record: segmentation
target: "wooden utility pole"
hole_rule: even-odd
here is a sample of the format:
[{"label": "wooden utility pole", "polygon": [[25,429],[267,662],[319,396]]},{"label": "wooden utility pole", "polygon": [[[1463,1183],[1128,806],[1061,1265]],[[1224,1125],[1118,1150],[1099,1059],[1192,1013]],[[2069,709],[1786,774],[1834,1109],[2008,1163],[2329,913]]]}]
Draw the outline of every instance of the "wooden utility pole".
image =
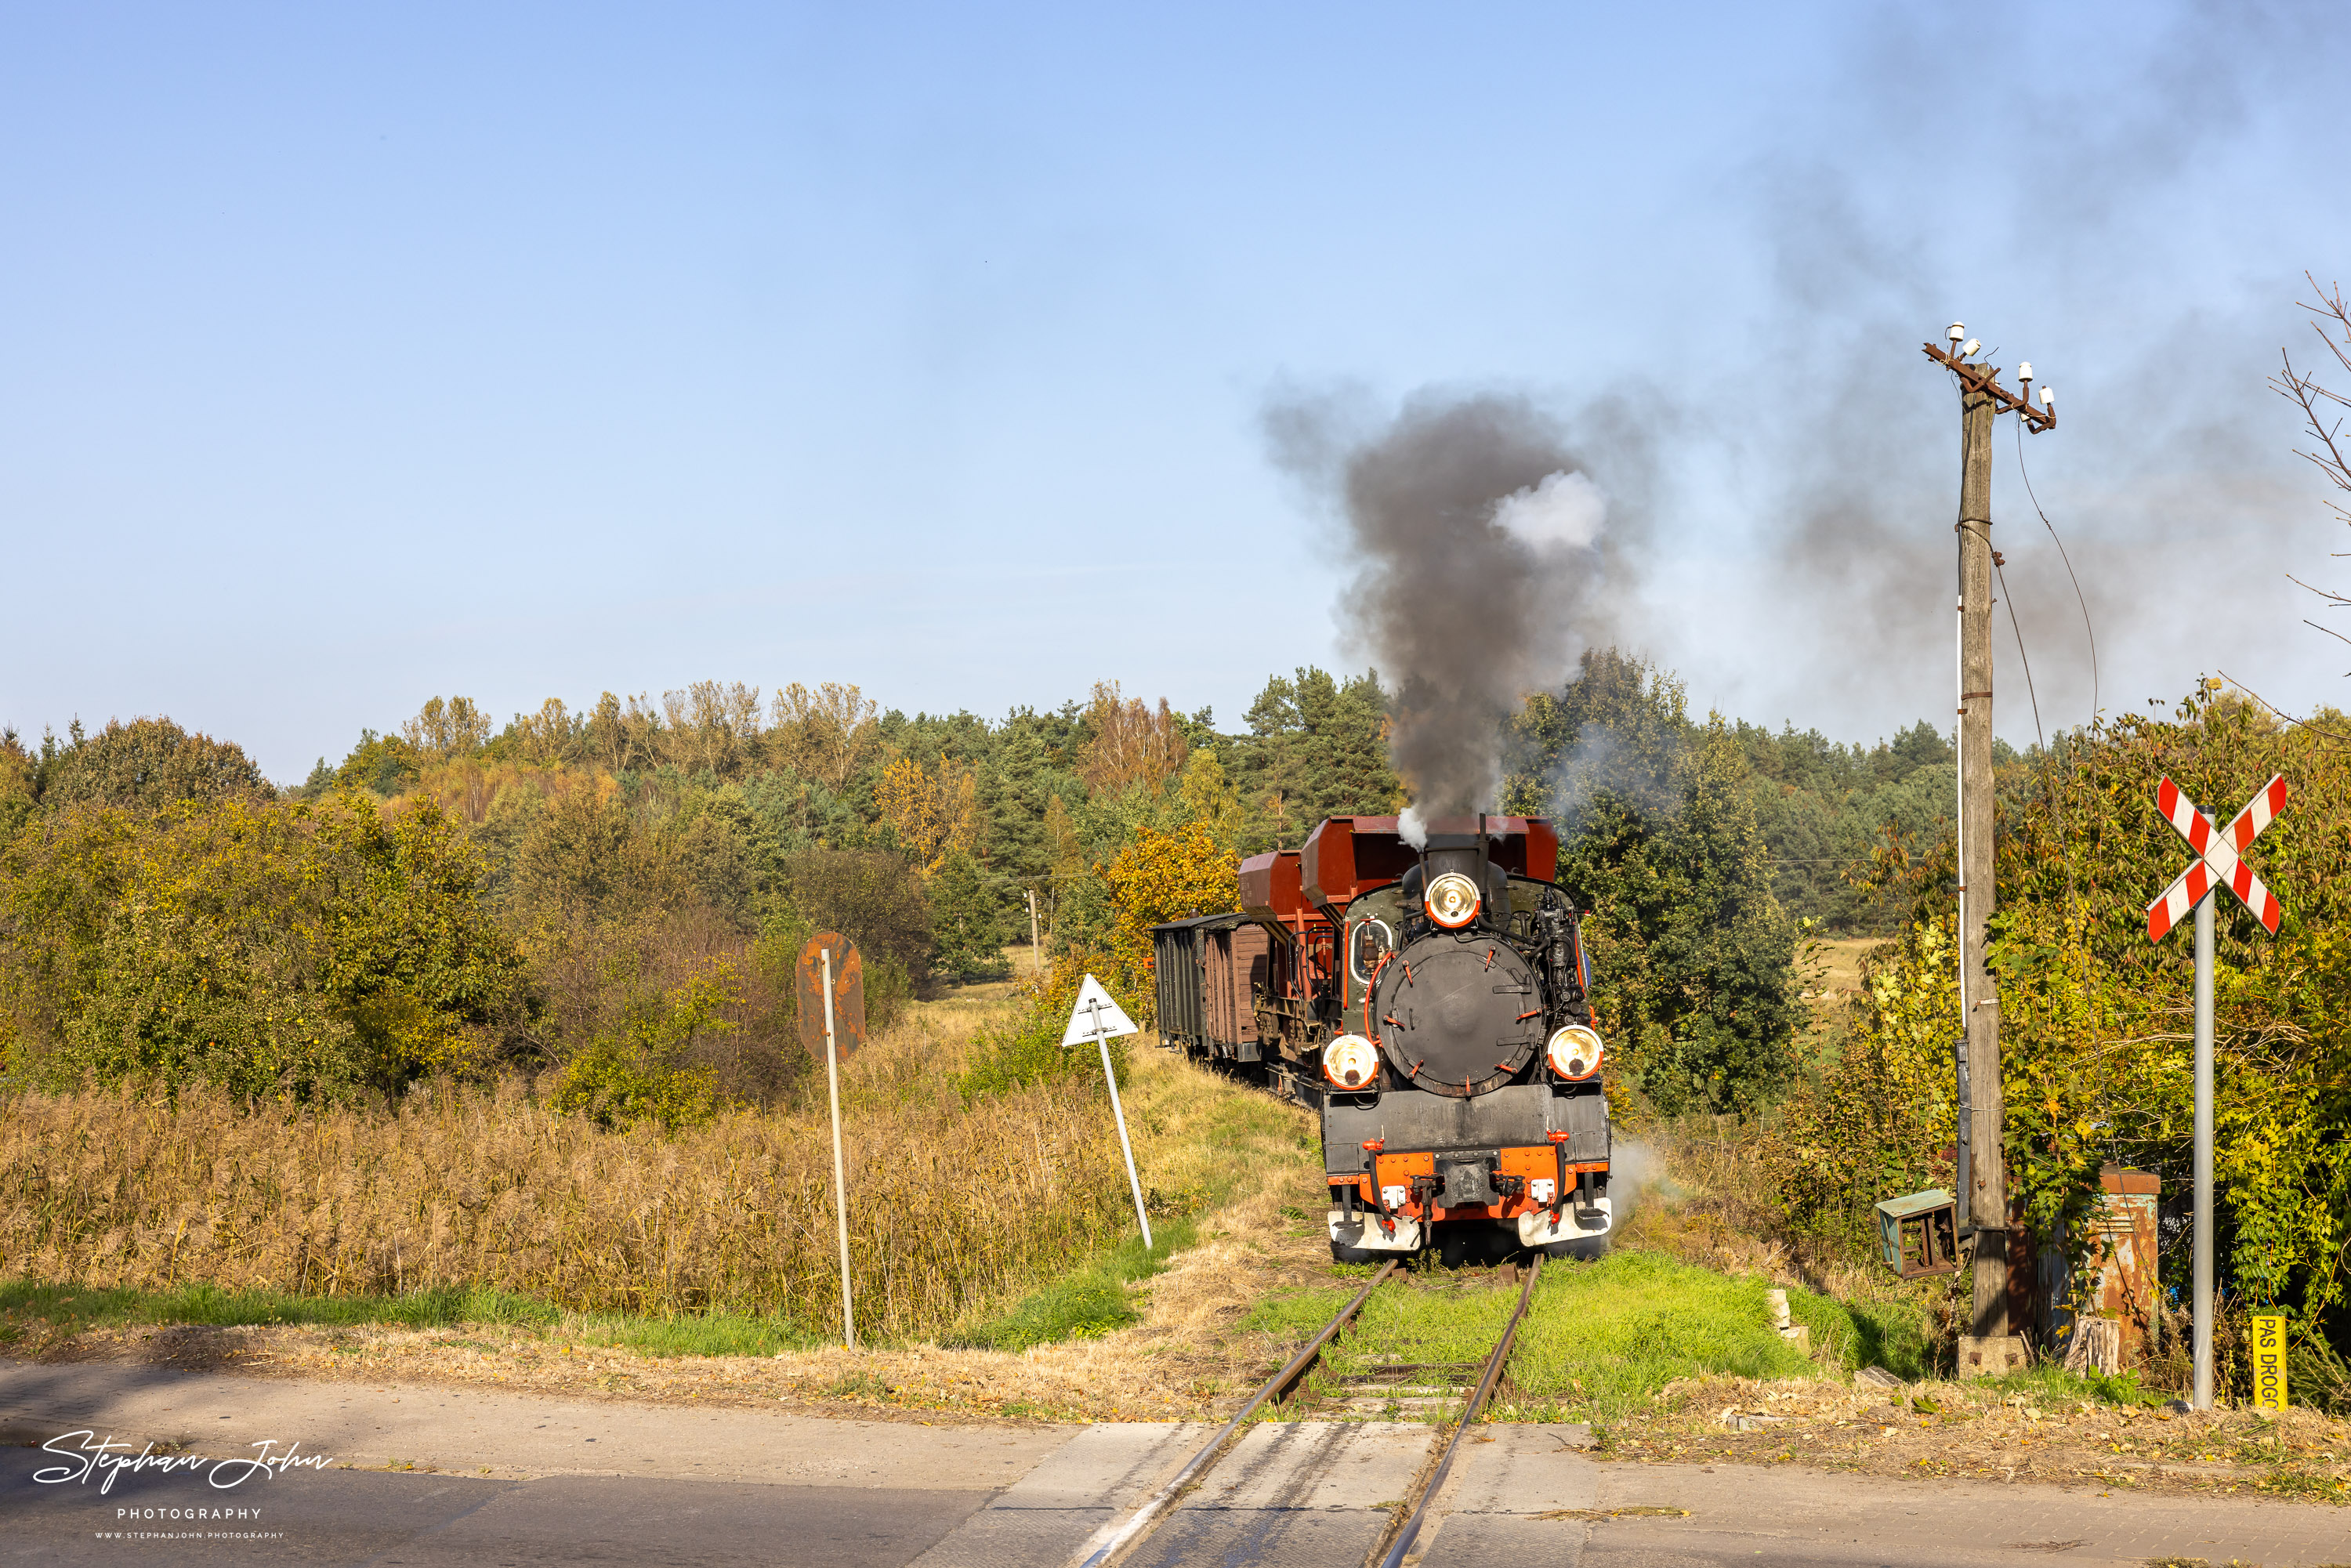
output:
[{"label": "wooden utility pole", "polygon": [[2030,364],[2021,368],[2026,395],[2011,394],[1998,382],[1999,368],[1970,362],[1975,342],[1959,347],[1962,328],[1953,324],[1950,350],[1928,342],[1925,351],[1957,372],[1962,397],[1962,467],[1957,538],[1959,648],[1959,998],[1962,1027],[1955,1068],[1959,1103],[1959,1203],[1974,1239],[1971,1322],[1959,1346],[1960,1377],[2022,1370],[2022,1346],[2008,1322],[2008,1226],[1998,991],[1985,960],[1986,923],[1994,910],[1993,666],[1991,634],[1995,558],[1990,538],[1993,423],[2001,412],[2016,412],[2035,433],[2054,426],[2053,400],[2044,386],[2043,410],[2032,408]]},{"label": "wooden utility pole", "polygon": [[1992,758],[1993,726],[1992,579],[1990,507],[1995,405],[1989,392],[1969,388],[1962,395],[1962,475],[1958,531],[1959,679],[1960,990],[1970,1168],[1963,1201],[1975,1237],[1971,1334],[1979,1340],[2008,1337],[2007,1206],[2004,1176],[1999,1003],[1985,959],[1986,924],[1995,906]]}]

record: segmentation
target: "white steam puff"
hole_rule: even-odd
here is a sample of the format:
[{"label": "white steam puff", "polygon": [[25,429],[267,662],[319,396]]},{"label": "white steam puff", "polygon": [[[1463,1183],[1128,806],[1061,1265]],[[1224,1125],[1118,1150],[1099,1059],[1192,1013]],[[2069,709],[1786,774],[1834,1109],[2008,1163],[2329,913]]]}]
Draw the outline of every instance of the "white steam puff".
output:
[{"label": "white steam puff", "polygon": [[[1422,394],[1410,398],[1386,423],[1348,424],[1327,400],[1275,403],[1266,419],[1278,458],[1339,503],[1358,571],[1342,601],[1348,642],[1370,655],[1391,696],[1389,754],[1419,823],[1496,808],[1506,725],[1530,691],[1554,688],[1583,649],[1608,636],[1630,574],[1625,548],[1642,528],[1639,476],[1649,462],[1642,414],[1604,399],[1583,414],[1596,445],[1589,455],[1572,440],[1565,423],[1521,396]],[[1604,490],[1590,477],[1602,453],[1619,466],[1597,469],[1612,480]]]},{"label": "white steam puff", "polygon": [[1416,803],[1405,808],[1399,819],[1399,833],[1405,842],[1416,851],[1426,849],[1427,831],[1426,821]]},{"label": "white steam puff", "polygon": [[1605,522],[1606,497],[1585,474],[1573,471],[1554,471],[1535,485],[1504,497],[1495,507],[1494,522],[1511,535],[1540,549],[1586,549],[1595,543]]}]

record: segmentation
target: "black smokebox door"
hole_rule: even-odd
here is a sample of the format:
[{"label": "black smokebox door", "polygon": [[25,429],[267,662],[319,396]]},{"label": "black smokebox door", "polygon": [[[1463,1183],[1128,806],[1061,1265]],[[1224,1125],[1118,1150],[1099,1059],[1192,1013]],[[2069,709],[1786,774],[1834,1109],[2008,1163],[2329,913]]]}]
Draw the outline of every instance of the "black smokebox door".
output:
[{"label": "black smokebox door", "polygon": [[1435,936],[1413,944],[1383,967],[1374,998],[1374,1023],[1387,1060],[1397,1072],[1426,1091],[1465,1097],[1503,1085],[1523,1067],[1541,1040],[1541,1004],[1531,968],[1513,950],[1486,936]]}]

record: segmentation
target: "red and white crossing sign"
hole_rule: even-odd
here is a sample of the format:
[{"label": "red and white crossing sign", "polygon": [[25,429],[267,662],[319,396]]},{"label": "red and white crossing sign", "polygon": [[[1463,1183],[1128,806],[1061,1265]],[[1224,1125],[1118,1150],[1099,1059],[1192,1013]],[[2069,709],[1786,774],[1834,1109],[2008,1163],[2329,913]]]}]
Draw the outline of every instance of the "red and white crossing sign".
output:
[{"label": "red and white crossing sign", "polygon": [[2204,897],[2216,882],[2230,888],[2273,936],[2278,930],[2283,910],[2277,900],[2244,862],[2240,855],[2284,807],[2287,792],[2286,782],[2280,774],[2268,782],[2225,829],[2217,828],[2166,776],[2159,783],[2158,807],[2199,857],[2147,907],[2149,939],[2159,940]]}]

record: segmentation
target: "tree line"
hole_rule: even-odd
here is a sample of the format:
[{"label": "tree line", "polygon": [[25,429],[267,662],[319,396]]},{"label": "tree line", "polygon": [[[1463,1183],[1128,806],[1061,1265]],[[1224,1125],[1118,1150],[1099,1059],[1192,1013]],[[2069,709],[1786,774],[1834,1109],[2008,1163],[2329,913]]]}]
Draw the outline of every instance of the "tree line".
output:
[{"label": "tree line", "polygon": [[[1147,1012],[1150,924],[1232,905],[1238,857],[1301,840],[1327,814],[1395,812],[1405,800],[1385,749],[1389,695],[1377,678],[1305,668],[1270,678],[1234,731],[1103,684],[1056,709],[1015,708],[999,720],[883,710],[855,685],[699,682],[655,699],[607,693],[580,711],[555,698],[501,725],[466,696],[439,696],[291,787],[272,787],[240,747],[154,717],[0,744],[0,1040],[16,1082],[202,1078],[249,1094],[381,1095],[430,1074],[552,1070],[566,1105],[611,1122],[695,1119],[726,1099],[772,1099],[798,1072],[789,960],[811,930],[839,928],[862,946],[881,1019],[924,986],[1001,977],[1033,928],[1059,980],[1092,967]],[[1565,839],[1560,874],[1588,909],[1601,987],[1640,1083],[1660,1108],[1751,1109],[1786,1082],[1798,1016],[1792,960],[1802,920],[1866,925],[1877,908],[1818,867],[1937,831],[1926,810],[1949,753],[1924,726],[1871,751],[1688,714],[1673,675],[1612,650],[1593,653],[1561,690],[1531,695],[1506,734],[1502,809],[1557,815]]]}]

